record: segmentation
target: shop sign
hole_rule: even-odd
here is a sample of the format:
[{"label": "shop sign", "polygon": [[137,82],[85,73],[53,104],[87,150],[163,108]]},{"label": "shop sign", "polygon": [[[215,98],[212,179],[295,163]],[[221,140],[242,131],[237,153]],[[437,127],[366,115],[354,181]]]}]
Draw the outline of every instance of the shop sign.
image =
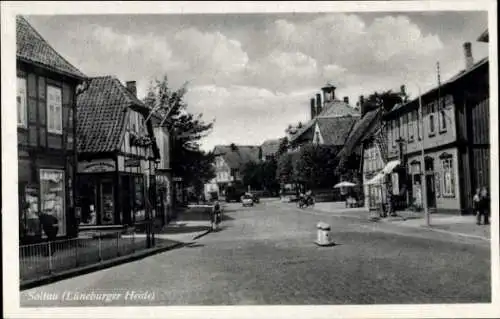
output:
[{"label": "shop sign", "polygon": [[86,162],[82,162],[78,163],[78,172],[83,173],[88,173],[107,172],[111,172],[115,171],[116,168],[114,160],[95,160],[97,161]]},{"label": "shop sign", "polygon": [[139,167],[141,162],[140,159],[125,159],[125,167]]}]

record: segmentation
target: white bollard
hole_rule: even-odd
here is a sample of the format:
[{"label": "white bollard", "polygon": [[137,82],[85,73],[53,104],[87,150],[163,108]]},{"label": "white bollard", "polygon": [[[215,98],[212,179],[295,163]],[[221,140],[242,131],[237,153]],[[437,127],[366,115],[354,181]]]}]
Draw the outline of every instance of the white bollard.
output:
[{"label": "white bollard", "polygon": [[330,237],[330,234],[331,226],[323,222],[321,222],[317,224],[317,238],[315,242],[317,245],[322,246],[328,246],[333,244]]}]

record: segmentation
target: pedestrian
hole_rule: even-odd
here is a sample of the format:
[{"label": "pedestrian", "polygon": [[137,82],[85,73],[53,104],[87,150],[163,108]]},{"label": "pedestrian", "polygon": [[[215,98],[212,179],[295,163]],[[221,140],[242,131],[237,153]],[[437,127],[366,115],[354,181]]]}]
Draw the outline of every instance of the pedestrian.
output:
[{"label": "pedestrian", "polygon": [[478,225],[480,224],[481,216],[482,215],[480,211],[481,207],[480,206],[480,201],[481,189],[479,188],[477,188],[475,193],[473,197],[473,212],[476,217],[476,222]]},{"label": "pedestrian", "polygon": [[489,225],[490,204],[490,199],[487,188],[486,187],[482,187],[480,195],[480,199],[479,203],[480,209],[480,215],[479,214],[478,220],[478,224],[480,224],[481,216],[480,218],[481,215],[484,216],[484,225]]}]

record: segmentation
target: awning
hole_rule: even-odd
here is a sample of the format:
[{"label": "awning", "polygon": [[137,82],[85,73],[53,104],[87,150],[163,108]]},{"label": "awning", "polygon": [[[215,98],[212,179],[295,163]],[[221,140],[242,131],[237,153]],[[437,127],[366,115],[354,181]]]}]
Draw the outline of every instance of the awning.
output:
[{"label": "awning", "polygon": [[399,164],[400,166],[400,161],[398,160],[395,160],[388,162],[384,168],[382,172],[385,174],[390,174]]},{"label": "awning", "polygon": [[356,186],[356,184],[351,182],[346,181],[342,181],[344,182],[341,182],[335,185],[334,188],[348,187],[352,187]]},{"label": "awning", "polygon": [[363,184],[367,185],[371,185],[380,184],[382,183],[385,176],[386,175],[382,172],[380,172],[371,179],[365,183]]}]

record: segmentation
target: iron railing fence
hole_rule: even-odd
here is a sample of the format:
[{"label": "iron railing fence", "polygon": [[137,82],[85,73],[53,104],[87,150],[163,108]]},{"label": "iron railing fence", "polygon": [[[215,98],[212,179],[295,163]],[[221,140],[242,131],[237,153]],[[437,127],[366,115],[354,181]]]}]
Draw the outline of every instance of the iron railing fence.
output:
[{"label": "iron railing fence", "polygon": [[25,245],[19,246],[19,255],[20,277],[21,282],[48,276],[71,269],[98,263],[118,257],[128,255],[140,250],[148,248],[146,236],[137,235],[134,233],[126,235],[118,232],[114,234],[107,233],[106,235],[97,234],[93,236],[68,239],[64,239],[48,242]]}]

